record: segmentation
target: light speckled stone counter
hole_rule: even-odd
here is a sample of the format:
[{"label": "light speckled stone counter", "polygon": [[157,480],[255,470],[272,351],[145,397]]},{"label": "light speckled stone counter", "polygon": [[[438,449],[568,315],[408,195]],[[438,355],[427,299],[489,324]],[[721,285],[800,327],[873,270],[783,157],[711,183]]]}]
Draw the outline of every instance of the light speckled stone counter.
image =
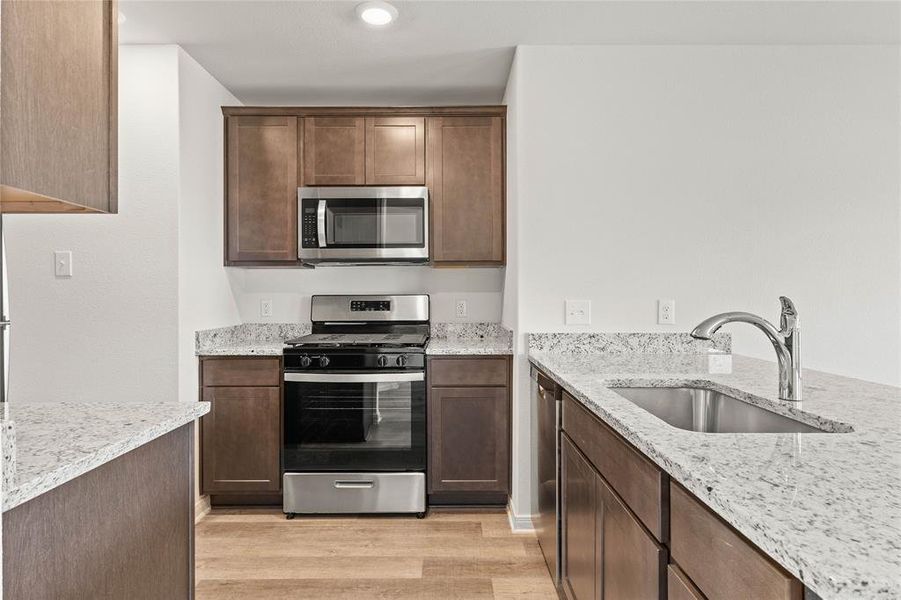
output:
[{"label": "light speckled stone counter", "polygon": [[426,349],[426,355],[513,355],[513,337],[511,331],[498,323],[433,323],[431,327],[431,337]]},{"label": "light speckled stone counter", "polygon": [[9,404],[6,416],[15,423],[14,459],[4,466],[4,483],[2,508],[5,512],[190,422],[210,411],[208,402],[155,402],[81,403],[75,402],[25,402]]},{"label": "light speckled stone counter", "polygon": [[[532,349],[528,358],[739,531],[823,598],[901,598],[901,389],[808,370],[803,373],[804,403],[789,403],[778,400],[776,363],[726,354],[608,354],[563,352],[565,340],[558,339],[551,352]],[[669,387],[687,385],[713,388],[823,428],[846,433],[768,434],[704,434],[674,428],[609,389],[614,386],[641,387]]]},{"label": "light speckled stone counter", "polygon": [[195,332],[195,355],[200,356],[281,356],[285,347],[285,340],[297,338],[311,333],[311,323],[247,323],[238,325]]}]

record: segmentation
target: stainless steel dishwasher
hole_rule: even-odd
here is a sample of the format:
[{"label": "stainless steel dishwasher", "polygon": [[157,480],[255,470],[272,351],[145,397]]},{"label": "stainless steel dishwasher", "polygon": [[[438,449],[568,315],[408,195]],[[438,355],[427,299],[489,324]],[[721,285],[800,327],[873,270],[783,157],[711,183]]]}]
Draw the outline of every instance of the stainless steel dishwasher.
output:
[{"label": "stainless steel dishwasher", "polygon": [[561,403],[562,391],[558,385],[533,366],[531,370],[531,393],[536,403],[538,427],[538,455],[537,459],[538,503],[538,517],[536,525],[537,537],[548,568],[555,584],[558,585],[560,580],[560,555],[561,549],[559,503],[560,498],[559,481],[560,461]]}]

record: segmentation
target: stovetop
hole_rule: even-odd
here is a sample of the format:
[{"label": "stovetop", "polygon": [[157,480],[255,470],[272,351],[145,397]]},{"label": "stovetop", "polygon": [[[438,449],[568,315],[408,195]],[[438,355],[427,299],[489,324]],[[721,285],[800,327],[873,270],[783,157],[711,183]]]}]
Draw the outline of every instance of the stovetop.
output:
[{"label": "stovetop", "polygon": [[424,347],[428,338],[427,334],[417,333],[314,333],[292,340],[287,340],[287,344],[295,348],[306,347],[334,347],[338,348],[345,347]]}]

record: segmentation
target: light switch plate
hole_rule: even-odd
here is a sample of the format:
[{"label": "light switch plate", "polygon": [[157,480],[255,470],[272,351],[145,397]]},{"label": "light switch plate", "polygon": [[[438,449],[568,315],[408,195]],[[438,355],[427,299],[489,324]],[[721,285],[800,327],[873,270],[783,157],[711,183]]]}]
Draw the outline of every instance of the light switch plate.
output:
[{"label": "light switch plate", "polygon": [[72,251],[54,251],[54,266],[55,276],[59,278],[65,278],[72,277],[73,273],[72,268]]},{"label": "light switch plate", "polygon": [[671,299],[660,299],[658,302],[658,324],[676,324],[675,307],[675,300]]},{"label": "light switch plate", "polygon": [[268,299],[264,299],[260,301],[260,316],[266,318],[272,317],[273,311],[272,300]]},{"label": "light switch plate", "polygon": [[591,321],[591,304],[590,300],[565,300],[565,325],[589,325]]}]

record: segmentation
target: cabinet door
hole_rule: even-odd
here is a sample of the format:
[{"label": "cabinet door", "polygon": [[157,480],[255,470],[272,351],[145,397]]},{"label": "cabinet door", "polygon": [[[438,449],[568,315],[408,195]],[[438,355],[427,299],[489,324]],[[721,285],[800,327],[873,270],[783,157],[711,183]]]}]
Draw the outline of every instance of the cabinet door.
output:
[{"label": "cabinet door", "polygon": [[264,492],[280,490],[280,454],[281,448],[280,425],[280,387],[216,387],[203,389],[203,400],[211,403],[211,411],[202,418],[202,493]]},{"label": "cabinet door", "polygon": [[227,119],[227,264],[245,262],[297,262],[297,171],[298,126],[296,117],[272,116],[234,116]]},{"label": "cabinet door", "polygon": [[599,578],[603,598],[627,598],[631,600],[659,600],[661,596],[661,585],[666,563],[666,552],[643,527],[601,477],[596,479],[598,504],[601,508],[599,515],[601,536],[601,570]]},{"label": "cabinet door", "polygon": [[598,596],[598,516],[597,489],[599,478],[591,466],[566,436],[562,436],[562,457],[561,480],[561,521],[563,549],[562,564],[562,582],[565,594],[569,600],[596,600]]},{"label": "cabinet door", "polygon": [[0,191],[3,212],[108,212],[117,213],[117,2],[111,0],[93,2],[31,1],[2,2],[2,77],[0,81],[0,172],[2,176]]},{"label": "cabinet door", "polygon": [[492,387],[449,388],[430,389],[428,409],[429,437],[429,492],[509,492],[509,411],[508,388]]},{"label": "cabinet door", "polygon": [[432,262],[436,264],[503,264],[505,256],[504,149],[503,124],[501,117],[432,117],[427,120],[427,145],[426,178],[431,197]]},{"label": "cabinet door", "polygon": [[366,125],[366,158],[365,163],[366,183],[372,185],[425,185],[425,121],[423,117],[367,117],[365,121]]},{"label": "cabinet door", "polygon": [[303,183],[308,186],[323,185],[362,185],[366,183],[365,172],[365,132],[364,117],[305,117],[304,125]]}]

